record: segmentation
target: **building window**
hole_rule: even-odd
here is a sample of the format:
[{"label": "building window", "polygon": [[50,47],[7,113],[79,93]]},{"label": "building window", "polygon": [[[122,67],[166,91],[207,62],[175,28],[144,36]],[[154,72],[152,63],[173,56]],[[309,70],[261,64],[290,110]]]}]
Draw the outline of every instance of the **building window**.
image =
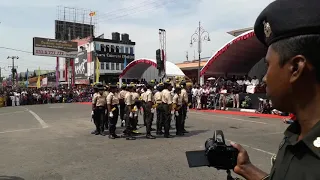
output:
[{"label": "building window", "polygon": [[118,53],[119,53],[119,46],[116,46],[116,48],[115,52]]},{"label": "building window", "polygon": [[63,78],[65,78],[65,70],[63,70]]},{"label": "building window", "polygon": [[120,69],[119,64],[119,63],[116,63],[116,70],[120,70],[119,67]]},{"label": "building window", "polygon": [[[105,46],[106,45],[102,44],[100,46],[100,51],[103,51],[101,52],[105,51]],[[98,48],[97,50],[99,51]]]},{"label": "building window", "polygon": [[129,53],[129,48],[127,47],[125,47],[125,53],[129,54],[127,53]]},{"label": "building window", "polygon": [[134,48],[132,47],[130,47],[130,54],[133,55],[134,53]]},{"label": "building window", "polygon": [[103,62],[100,63],[101,67],[101,70],[104,70],[105,68],[105,63]]},{"label": "building window", "polygon": [[106,45],[106,52],[110,52],[110,46],[108,45]]},{"label": "building window", "polygon": [[113,65],[116,63],[111,63],[111,70],[115,70],[115,66]]},{"label": "building window", "polygon": [[111,51],[109,52],[115,52],[115,46],[113,45],[111,45]]},{"label": "building window", "polygon": [[121,69],[119,70],[124,70],[124,63],[120,63],[120,67]]},{"label": "building window", "polygon": [[109,70],[110,70],[110,63],[108,62],[106,62],[106,68],[104,69]]},{"label": "building window", "polygon": [[124,53],[124,46],[120,46],[120,53]]}]

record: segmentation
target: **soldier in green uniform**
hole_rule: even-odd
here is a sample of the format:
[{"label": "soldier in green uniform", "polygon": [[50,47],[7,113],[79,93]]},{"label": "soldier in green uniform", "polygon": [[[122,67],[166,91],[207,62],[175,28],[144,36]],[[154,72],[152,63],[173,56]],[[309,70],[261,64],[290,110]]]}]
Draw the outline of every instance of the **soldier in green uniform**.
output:
[{"label": "soldier in green uniform", "polygon": [[262,179],[277,180],[313,180],[320,179],[320,82],[320,0],[276,0],[271,3],[261,12],[256,21],[254,27],[254,31],[257,39],[267,47],[267,53],[265,59],[268,68],[263,80],[267,84],[266,88],[267,94],[272,102],[273,107],[281,111],[290,112],[296,115],[296,121],[288,127],[284,133],[284,137],[279,146],[278,152],[270,174],[264,172],[259,169],[250,162],[248,154],[241,145],[233,143],[231,144],[239,150],[237,165],[234,169],[234,172],[241,175],[247,179],[258,180]]}]

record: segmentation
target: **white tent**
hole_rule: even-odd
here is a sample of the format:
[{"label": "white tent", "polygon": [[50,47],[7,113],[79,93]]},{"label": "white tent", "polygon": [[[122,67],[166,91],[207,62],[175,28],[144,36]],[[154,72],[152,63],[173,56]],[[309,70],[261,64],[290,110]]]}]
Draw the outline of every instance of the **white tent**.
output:
[{"label": "white tent", "polygon": [[[156,69],[157,65],[156,60],[152,59],[141,58],[143,59],[139,59],[135,60],[128,64],[120,75],[121,80],[122,79],[139,79],[143,78],[147,80],[153,79],[157,79],[158,74],[158,70]],[[173,63],[168,61],[166,61],[166,76],[169,77],[184,77],[185,75],[180,68]]]}]

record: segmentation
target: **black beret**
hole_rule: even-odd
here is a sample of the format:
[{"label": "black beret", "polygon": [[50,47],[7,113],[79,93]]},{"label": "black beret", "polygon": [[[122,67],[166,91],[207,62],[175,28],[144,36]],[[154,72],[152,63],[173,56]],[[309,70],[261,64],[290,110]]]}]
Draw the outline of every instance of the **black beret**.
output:
[{"label": "black beret", "polygon": [[254,27],[254,31],[259,41],[268,46],[277,41],[288,38],[301,35],[314,34],[320,34],[320,8],[319,10],[320,0],[276,0],[268,5],[261,13],[256,20]]}]

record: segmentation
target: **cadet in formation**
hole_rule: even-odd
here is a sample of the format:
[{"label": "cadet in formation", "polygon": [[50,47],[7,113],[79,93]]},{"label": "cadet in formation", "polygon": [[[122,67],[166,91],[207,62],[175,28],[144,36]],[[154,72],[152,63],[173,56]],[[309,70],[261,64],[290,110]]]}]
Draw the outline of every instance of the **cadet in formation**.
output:
[{"label": "cadet in formation", "polygon": [[106,103],[106,98],[104,95],[104,88],[102,85],[98,85],[97,88],[98,88],[98,92],[94,97],[92,101],[92,108],[94,119],[93,117],[94,121],[96,128],[96,129],[94,133],[96,135],[100,135],[98,134],[105,136],[104,130],[105,126],[105,121],[106,107],[107,101]]},{"label": "cadet in formation", "polygon": [[167,138],[171,138],[174,136],[171,136],[169,132],[170,130],[171,120],[171,116],[173,115],[171,111],[172,109],[172,98],[171,93],[172,87],[170,82],[165,82],[164,85],[164,90],[160,93],[162,93],[162,102],[161,109],[160,113],[161,121],[164,122],[164,137]]},{"label": "cadet in formation", "polygon": [[154,84],[150,82],[151,83],[147,84],[147,89],[144,93],[142,97],[143,101],[143,107],[146,127],[146,138],[151,139],[155,139],[155,137],[151,135],[152,126],[153,116],[153,112],[154,112],[153,108],[153,104],[154,100],[152,91],[154,86]]},{"label": "cadet in formation", "polygon": [[118,106],[119,104],[119,100],[117,92],[117,86],[115,85],[110,85],[110,91],[107,97],[107,105],[109,121],[109,138],[112,139],[119,138],[118,134],[117,136],[116,133],[116,127],[118,120],[119,114],[119,110]]}]

